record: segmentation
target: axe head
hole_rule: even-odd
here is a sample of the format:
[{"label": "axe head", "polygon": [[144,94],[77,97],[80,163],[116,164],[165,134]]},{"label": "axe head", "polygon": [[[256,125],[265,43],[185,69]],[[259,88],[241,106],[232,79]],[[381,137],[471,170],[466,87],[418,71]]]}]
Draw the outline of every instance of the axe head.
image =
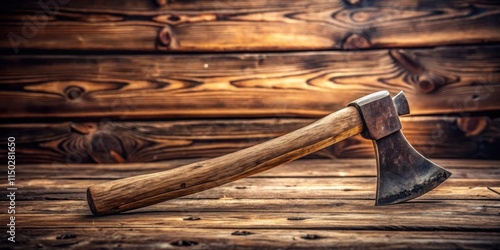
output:
[{"label": "axe head", "polygon": [[404,115],[409,113],[409,106],[406,97],[402,91],[392,99],[388,91],[380,91],[359,99],[349,104],[349,106],[355,106],[360,113],[364,124],[364,129],[361,134],[365,138],[373,140],[376,154],[378,174],[376,205],[384,205],[393,204],[409,200],[424,194],[436,187],[448,178],[452,174],[427,159],[416,151],[408,142],[400,130],[401,126],[399,119],[399,115]]}]

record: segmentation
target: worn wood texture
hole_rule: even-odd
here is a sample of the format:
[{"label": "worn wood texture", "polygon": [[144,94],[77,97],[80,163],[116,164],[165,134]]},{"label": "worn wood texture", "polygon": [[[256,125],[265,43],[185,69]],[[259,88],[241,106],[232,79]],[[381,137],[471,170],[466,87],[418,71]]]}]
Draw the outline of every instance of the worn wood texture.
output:
[{"label": "worn wood texture", "polygon": [[[375,196],[376,174],[376,165],[374,159],[352,159],[320,160],[316,159],[293,162],[281,167],[210,190],[187,196],[195,202],[199,199],[263,199],[284,198],[299,199],[306,197],[313,199],[330,199],[333,191],[336,197],[346,199],[372,200]],[[154,163],[97,165],[93,164],[43,164],[25,165],[17,171],[18,176],[33,176],[33,178],[22,178],[23,188],[18,191],[22,200],[50,200],[71,199],[85,201],[85,191],[88,186],[94,185],[118,178],[147,174],[170,169],[196,161],[194,159]],[[444,200],[463,199],[474,200],[493,199],[497,196],[494,189],[498,183],[498,161],[446,160],[436,160],[436,163],[451,171],[454,177],[437,189],[425,195],[426,200]],[[87,173],[88,177],[82,178],[79,173]],[[253,191],[249,192],[241,191],[249,189]],[[262,185],[263,180],[267,185]]]},{"label": "worn wood texture", "polygon": [[[225,1],[174,1],[158,0],[156,4],[151,0],[131,1],[96,1],[88,2],[66,1],[2,1],[0,7],[1,13],[0,48],[17,51],[24,49],[78,50],[175,51],[222,51],[352,49],[399,47],[414,47],[492,42],[500,42],[500,34],[497,29],[500,12],[498,0],[472,0],[430,1],[426,0],[382,1],[369,0],[301,1],[280,0],[271,2],[266,0],[229,2]],[[39,4],[47,2],[56,4]]]},{"label": "worn wood texture", "polygon": [[[196,157],[215,157],[251,146],[303,127],[314,121],[313,119],[274,118],[276,119],[237,119],[158,121],[136,122],[105,121],[101,122],[76,122],[20,124],[0,124],[0,141],[5,141],[11,136],[16,138],[17,163],[100,163],[147,162]],[[473,117],[443,116],[438,117],[421,116],[423,117],[402,117],[403,132],[411,144],[426,157],[467,158],[499,158],[498,149],[500,145],[500,119],[483,116]],[[341,158],[374,157],[372,142],[356,135],[309,156],[315,158]],[[0,148],[0,154],[6,154],[6,148]]]},{"label": "worn wood texture", "polygon": [[123,120],[143,118],[218,117],[320,117],[345,107],[348,103],[362,96],[384,89],[396,94],[401,90],[405,91],[409,101],[412,114],[442,114],[459,113],[466,115],[470,112],[500,110],[500,51],[499,46],[478,47],[452,47],[429,49],[383,50],[356,52],[314,52],[293,53],[180,55],[94,56],[90,55],[72,56],[35,55],[29,56],[5,56],[0,59],[0,119],[59,118],[101,119],[108,118]]},{"label": "worn wood texture", "polygon": [[[160,227],[162,228],[97,228],[39,229],[27,229],[15,249],[24,249],[19,245],[24,245],[31,248],[42,247],[50,248],[85,249],[97,246],[102,248],[141,249],[183,248],[192,249],[283,249],[284,246],[295,249],[341,249],[346,248],[379,249],[402,249],[410,247],[417,247],[421,249],[451,249],[459,247],[467,249],[484,249],[495,248],[500,234],[496,232],[452,232],[442,231],[438,233],[434,232],[375,231],[371,230],[348,231],[287,229],[272,230],[252,229],[239,230],[229,229],[208,230],[204,229],[185,229]],[[102,241],[102,235],[106,235],[108,240]]]},{"label": "worn wood texture", "polygon": [[[266,172],[190,196],[155,205],[118,216],[96,217],[91,216],[85,201],[85,190],[88,185],[122,177],[155,172],[163,168],[174,168],[196,159],[170,161],[162,163],[69,165],[35,164],[18,166],[17,179],[18,195],[16,220],[19,225],[16,245],[8,243],[5,238],[0,239],[0,243],[8,249],[45,248],[65,247],[71,249],[85,249],[98,247],[132,249],[146,246],[154,248],[188,246],[192,249],[211,248],[296,248],[307,249],[363,247],[381,249],[417,248],[422,249],[470,248],[495,249],[500,243],[500,218],[498,212],[500,208],[500,174],[498,161],[463,160],[433,160],[453,172],[452,178],[430,193],[413,201],[397,205],[378,207],[373,206],[376,180],[376,170],[373,159],[325,160],[301,160],[286,164]],[[6,196],[0,196],[0,205],[7,206]],[[8,215],[0,213],[0,220],[5,221]],[[0,188],[5,189],[7,184],[1,183]]]},{"label": "worn wood texture", "polygon": [[[88,179],[103,180],[107,180],[151,173],[167,170],[202,160],[204,158],[195,158],[193,159],[181,159],[150,163],[105,164],[63,164],[59,163],[49,164],[23,164],[17,173],[22,176],[31,176],[40,179],[52,180],[69,179],[77,179],[81,177],[81,173],[86,173]],[[317,176],[326,177],[376,177],[376,168],[374,159],[356,158],[351,159],[304,159],[288,163],[276,168],[271,169],[248,178],[305,178]],[[434,162],[453,172],[454,179],[491,179],[500,178],[500,171],[497,160],[443,159],[433,159]]]},{"label": "worn wood texture", "polygon": [[[500,62],[499,2],[495,0],[412,1],[348,0],[273,1],[261,0],[215,1],[125,0],[109,1],[21,0],[0,2],[0,141],[15,135],[17,163],[49,163],[16,166],[16,201],[17,243],[12,244],[0,236],[1,249],[94,249],[188,248],[193,249],[272,249],[283,248],[306,249],[357,248],[384,249],[497,249],[500,245],[500,161],[466,160],[460,158],[499,158]],[[322,116],[345,107],[349,101],[382,89],[388,89],[393,95],[403,89],[409,98],[413,116],[403,119],[404,132],[412,144],[427,156],[460,159],[435,161],[453,173],[451,179],[421,198],[396,206],[374,207],[376,172],[375,159],[344,159],[348,157],[374,157],[369,141],[354,137],[321,151],[318,156],[333,158],[300,160],[217,188],[117,216],[92,217],[85,200],[85,190],[89,186],[120,178],[166,170],[197,161],[194,157],[214,157],[262,142],[303,126]],[[7,197],[1,195],[0,207],[9,207]],[[0,223],[8,222],[8,214],[2,209]],[[6,182],[0,182],[0,189],[7,190]],[[178,159],[173,161],[148,163],[167,159]],[[245,52],[220,54],[215,52]]]}]

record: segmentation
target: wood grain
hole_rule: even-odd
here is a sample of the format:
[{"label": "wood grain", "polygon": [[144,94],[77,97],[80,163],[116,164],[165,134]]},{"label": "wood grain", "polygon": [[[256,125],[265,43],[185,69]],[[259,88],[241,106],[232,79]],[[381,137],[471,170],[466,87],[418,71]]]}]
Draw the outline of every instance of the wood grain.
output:
[{"label": "wood grain", "polygon": [[[188,197],[173,200],[117,216],[93,217],[88,210],[84,192],[87,185],[121,177],[157,171],[164,167],[172,168],[195,160],[188,159],[156,163],[134,164],[86,164],[61,165],[45,164],[19,165],[16,221],[18,223],[16,244],[11,244],[4,238],[0,239],[1,243],[11,249],[42,248],[52,248],[85,249],[96,246],[114,248],[160,248],[192,245],[191,249],[206,248],[279,248],[290,247],[302,249],[341,247],[364,247],[377,249],[426,248],[494,248],[500,244],[498,215],[500,195],[492,191],[500,188],[500,175],[498,161],[460,160],[433,160],[453,172],[452,178],[430,193],[413,201],[391,206],[374,207],[375,179],[374,159],[301,160],[286,164],[275,169]],[[7,206],[6,196],[0,196],[0,206]],[[0,220],[7,221],[7,214],[0,214]],[[0,183],[0,189],[6,189],[6,184]]]},{"label": "wood grain", "polygon": [[[181,198],[139,209],[135,213],[145,213],[149,214],[160,213],[185,213],[185,218],[194,217],[198,217],[206,212],[222,212],[226,214],[254,211],[265,206],[264,210],[258,212],[262,214],[283,212],[285,207],[287,213],[291,213],[294,215],[287,218],[287,220],[296,221],[307,219],[304,215],[311,207],[314,207],[314,212],[321,213],[329,213],[348,214],[358,213],[373,214],[380,213],[381,209],[373,204],[373,200],[341,200],[328,198],[324,199],[317,198],[313,199],[288,199],[284,198],[268,199],[216,199],[202,198],[196,199]],[[423,207],[436,213],[444,214],[452,210],[454,214],[462,214],[470,216],[479,215],[496,216],[500,207],[497,200],[464,200],[455,199],[437,201],[427,200],[416,200],[407,202],[403,205],[383,207],[382,211],[392,214],[403,215],[407,214],[409,210],[419,210]],[[71,211],[71,214],[89,214],[88,204],[82,200],[61,200],[48,200],[44,201],[43,213],[47,215],[53,215],[60,214],[60,210]],[[20,214],[31,214],[40,212],[40,201],[27,200],[19,201],[19,208],[17,212]]]},{"label": "wood grain", "polygon": [[[38,247],[49,248],[81,249],[85,247],[98,245],[103,248],[114,248],[118,246],[124,249],[151,248],[161,248],[185,246],[191,249],[271,249],[289,246],[295,249],[307,249],[340,248],[352,248],[389,249],[398,249],[414,247],[421,249],[436,249],[467,248],[494,249],[498,244],[499,232],[422,232],[355,230],[344,231],[336,230],[324,230],[278,229],[270,230],[241,228],[237,230],[233,229],[193,229],[157,227],[155,228],[75,228],[25,229],[19,244],[13,244],[12,249],[34,249]],[[107,236],[106,242],[102,240],[102,234]],[[7,244],[3,238],[0,243]]]},{"label": "wood grain", "polygon": [[[227,184],[223,186],[187,196],[190,199],[218,199],[222,200],[229,199],[304,199],[330,199],[349,200],[353,199],[370,200],[375,204],[376,177],[358,178],[340,178],[319,176],[304,179],[296,178],[246,178]],[[88,186],[101,184],[114,179],[106,180],[94,180],[90,179],[82,180],[56,180],[34,179],[25,181],[22,190],[17,191],[21,200],[29,199],[36,200],[56,200],[65,199],[86,200],[85,192]],[[500,196],[488,188],[500,188],[500,184],[498,180],[491,179],[481,180],[452,179],[447,181],[439,187],[426,194],[422,199],[429,201],[454,200],[458,199],[477,200],[498,200]],[[0,198],[1,201],[8,198]],[[266,181],[266,185],[261,184]]]},{"label": "wood grain", "polygon": [[[253,212],[241,212],[234,215],[217,212],[209,212],[203,213],[203,219],[193,223],[181,220],[186,213],[167,212],[135,214],[123,214],[118,221],[116,216],[86,216],[79,214],[59,214],[60,221],[52,228],[66,228],[70,227],[87,228],[95,228],[96,224],[105,228],[119,228],[131,223],[136,228],[145,228],[169,226],[175,228],[181,227],[188,228],[207,228],[218,229],[227,228],[237,230],[241,228],[256,229],[317,229],[318,225],[333,230],[365,229],[370,230],[389,230],[393,228],[403,228],[407,226],[416,231],[442,230],[473,231],[478,230],[496,232],[500,229],[498,225],[499,219],[486,215],[479,215],[469,216],[461,214],[448,215],[444,218],[437,220],[431,216],[427,217],[407,214],[397,215],[384,214],[384,209],[380,209],[378,214],[328,213],[319,213],[311,212],[307,214],[310,218],[299,222],[286,220],[294,214],[284,212],[257,214]],[[31,225],[32,228],[45,228],[45,225],[53,223],[53,218],[46,216],[40,216],[36,214],[23,214],[18,220],[20,224]],[[1,214],[0,219],[6,221],[9,215]],[[219,219],[224,215],[224,220]],[[489,219],[494,221],[488,223]]]},{"label": "wood grain", "polygon": [[409,0],[393,2],[364,0],[360,1],[290,1],[282,0],[271,3],[264,0],[255,1],[243,0],[235,4],[224,1],[164,1],[155,5],[152,0],[132,1],[94,1],[90,4],[70,2],[56,5],[47,11],[35,0],[9,3],[5,2],[0,5],[2,12],[0,36],[0,48],[12,50],[12,42],[5,38],[11,33],[20,37],[11,38],[18,49],[157,51],[220,51],[353,49],[450,45],[500,41],[500,36],[496,29],[499,16],[499,5],[497,1],[490,0],[430,2],[425,0],[413,1]]},{"label": "wood grain", "polygon": [[[61,0],[0,1],[0,141],[9,136],[16,136],[16,194],[17,242],[13,244],[0,237],[2,249],[66,248],[71,249],[127,249],[188,247],[192,249],[320,249],[343,248],[400,249],[497,249],[500,244],[499,224],[500,174],[498,161],[480,161],[461,158],[499,158],[500,63],[499,2],[495,0],[412,1],[344,0],[277,1],[260,0],[216,1],[191,0],[187,1],[165,0],[67,1],[46,12],[40,2],[65,2]],[[385,88],[394,94],[404,89],[414,116],[403,118],[403,129],[412,144],[427,156],[457,159],[433,160],[453,173],[451,179],[424,197],[396,206],[374,207],[376,172],[374,159],[353,159],[349,157],[374,157],[370,141],[355,137],[326,148],[313,157],[331,158],[299,160],[247,178],[196,194],[147,207],[115,217],[91,218],[85,199],[85,189],[89,186],[121,178],[171,169],[197,161],[194,157],[215,157],[238,150],[289,132],[341,108],[354,99]],[[0,207],[9,207],[9,200],[2,194]],[[0,214],[0,221],[8,222],[8,214]],[[8,187],[2,181],[0,190]]]},{"label": "wood grain", "polygon": [[[278,199],[329,199],[333,202],[353,199],[362,200],[367,200],[373,205],[375,196],[376,174],[375,159],[315,160],[301,160],[283,165],[275,169],[227,184],[220,187],[189,196],[185,200],[192,200],[185,204],[191,204],[202,199],[215,199],[221,202],[243,199],[255,199],[259,200]],[[85,200],[85,190],[89,186],[120,178],[152,173],[177,167],[195,160],[180,160],[157,163],[127,164],[75,164],[71,165],[49,164],[21,165],[18,169],[18,201],[35,200],[39,201],[52,200]],[[452,177],[436,189],[415,201],[426,201],[441,202],[447,200],[499,200],[500,196],[490,189],[500,187],[500,174],[497,161],[459,160],[436,160],[435,162],[453,173]],[[0,188],[6,188],[8,184],[0,184]],[[0,197],[4,202],[8,197]],[[263,201],[266,205],[269,201]],[[154,209],[146,211],[158,211]]]},{"label": "wood grain", "polygon": [[[16,172],[21,176],[30,177],[30,179],[58,180],[63,179],[71,179],[108,180],[157,172],[175,168],[184,165],[200,161],[201,159],[178,159],[159,162],[149,163],[105,164],[25,164]],[[374,158],[364,159],[360,158],[348,159],[302,159],[284,164],[280,166],[252,176],[247,178],[307,178],[316,176],[321,177],[376,177],[376,163]],[[457,178],[462,179],[500,179],[500,171],[497,160],[443,159],[432,159],[432,161],[453,173],[453,179]]]},{"label": "wood grain", "polygon": [[[216,157],[257,144],[300,128],[314,121],[314,119],[276,118],[274,119],[232,119],[123,122],[118,121],[42,123],[28,124],[0,124],[0,140],[5,142],[10,135],[16,138],[17,164],[42,163],[64,164],[69,163],[109,163],[132,162],[149,162],[198,157]],[[421,117],[402,117],[403,132],[409,141],[416,149],[427,157],[466,158],[483,158],[498,159],[497,150],[500,146],[500,122],[499,118],[446,116],[438,117],[423,116]],[[375,157],[371,141],[355,136],[333,145],[310,156],[314,158],[338,158]],[[0,154],[6,153],[6,148],[0,148]]]},{"label": "wood grain", "polygon": [[292,53],[175,55],[166,57],[157,55],[113,56],[84,55],[74,56],[35,55],[29,56],[3,56],[0,62],[0,119],[26,119],[75,118],[100,120],[105,118],[119,120],[154,118],[159,119],[189,117],[314,117],[318,118],[345,107],[348,103],[358,98],[383,89],[389,90],[393,95],[403,90],[408,98],[412,114],[446,114],[459,113],[466,117],[469,112],[500,110],[500,60],[500,50],[498,46],[478,47],[451,47],[431,49],[383,50],[356,52],[314,52]]}]

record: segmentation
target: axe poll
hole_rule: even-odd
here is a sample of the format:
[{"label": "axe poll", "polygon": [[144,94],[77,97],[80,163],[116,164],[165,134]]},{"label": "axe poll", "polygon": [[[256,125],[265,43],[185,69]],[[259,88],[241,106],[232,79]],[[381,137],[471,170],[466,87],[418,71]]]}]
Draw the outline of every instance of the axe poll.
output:
[{"label": "axe poll", "polygon": [[388,91],[379,91],[352,102],[345,108],[330,114],[305,127],[257,145],[219,157],[178,167],[170,170],[116,180],[92,186],[87,189],[87,198],[91,212],[96,215],[103,215],[117,213],[143,207],[171,199],[195,193],[228,183],[269,169],[284,163],[289,162],[360,133],[364,138],[372,140],[375,148],[378,169],[376,199],[376,205],[385,205],[399,203],[419,196],[433,189],[449,177],[450,173],[427,159],[413,148],[402,134],[399,115],[409,114],[409,107],[405,94],[401,92],[392,98]]}]

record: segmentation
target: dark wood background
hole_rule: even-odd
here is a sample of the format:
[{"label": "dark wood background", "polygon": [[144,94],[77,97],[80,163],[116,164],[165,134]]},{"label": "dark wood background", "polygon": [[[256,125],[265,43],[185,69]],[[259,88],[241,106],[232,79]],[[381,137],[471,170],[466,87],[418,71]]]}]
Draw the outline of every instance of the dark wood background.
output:
[{"label": "dark wood background", "polygon": [[[220,1],[131,0],[109,1],[63,1],[53,6],[43,6],[36,0],[2,1],[0,7],[0,140],[16,136],[18,163],[80,163],[145,162],[184,158],[211,157],[231,152],[280,135],[305,125],[324,115],[344,107],[352,100],[375,91],[386,89],[395,94],[402,89],[409,98],[412,116],[403,118],[403,131],[413,145],[426,156],[442,158],[500,158],[500,121],[499,117],[500,101],[500,3],[494,0],[442,1],[419,0],[387,1],[355,0],[268,1],[264,0]],[[374,157],[371,144],[360,137],[354,137],[311,156],[334,158]]]},{"label": "dark wood background", "polygon": [[[0,195],[0,221],[4,224],[0,245],[6,249],[150,249],[166,248],[213,249],[365,249],[497,249],[500,244],[500,56],[500,0],[89,0],[0,0],[0,145],[13,135],[16,139],[16,244],[7,240],[6,225],[11,220],[6,208],[11,204],[8,196]],[[222,155],[292,131],[341,108],[361,96],[385,89],[394,94],[404,90],[411,104],[411,115],[402,118],[403,130],[410,143],[426,156],[453,173],[451,178],[434,190],[414,200],[391,206],[374,206],[377,174],[372,143],[357,136],[338,143],[304,159],[206,191],[115,216],[91,216],[85,194],[89,186],[120,178],[170,169],[204,158]],[[0,190],[8,190],[7,171],[1,170]],[[6,146],[0,146],[0,155],[6,155]]]}]

